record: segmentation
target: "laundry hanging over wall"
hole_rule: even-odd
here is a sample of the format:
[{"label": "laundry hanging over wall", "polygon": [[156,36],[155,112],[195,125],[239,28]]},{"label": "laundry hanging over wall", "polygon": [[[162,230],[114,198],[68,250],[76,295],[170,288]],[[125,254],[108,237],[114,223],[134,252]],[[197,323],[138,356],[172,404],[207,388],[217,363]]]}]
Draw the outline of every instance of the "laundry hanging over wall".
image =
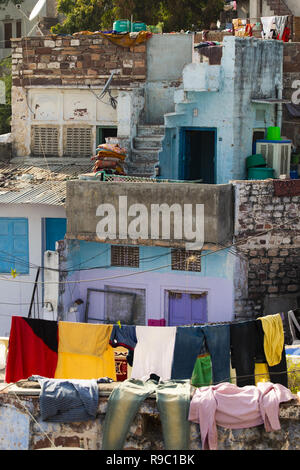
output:
[{"label": "laundry hanging over wall", "polygon": [[117,378],[114,349],[121,346],[128,350],[128,362],[132,367],[130,379],[148,380],[153,374],[161,380],[191,380],[197,386],[211,385],[208,383],[201,383],[202,365],[205,369],[204,376],[214,384],[231,381],[232,369],[234,369],[237,386],[254,385],[260,380],[278,383],[288,387],[287,368],[284,341],[284,331],[281,315],[277,314],[254,320],[178,327],[114,325],[64,322],[60,322],[19,317],[13,317],[9,344],[5,379],[7,383],[15,382],[33,375],[39,375],[50,378],[63,379],[98,379],[106,376],[116,382]]}]

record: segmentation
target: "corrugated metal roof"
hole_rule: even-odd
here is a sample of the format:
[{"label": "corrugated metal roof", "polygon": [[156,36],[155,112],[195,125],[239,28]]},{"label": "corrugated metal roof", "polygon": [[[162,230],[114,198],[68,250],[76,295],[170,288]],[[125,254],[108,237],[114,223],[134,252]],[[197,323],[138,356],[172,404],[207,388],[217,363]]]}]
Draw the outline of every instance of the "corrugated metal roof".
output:
[{"label": "corrugated metal roof", "polygon": [[64,205],[66,196],[66,182],[71,179],[77,179],[80,174],[84,173],[91,172],[93,166],[90,162],[86,164],[48,164],[46,166],[0,163],[0,204],[42,204],[60,206]]}]

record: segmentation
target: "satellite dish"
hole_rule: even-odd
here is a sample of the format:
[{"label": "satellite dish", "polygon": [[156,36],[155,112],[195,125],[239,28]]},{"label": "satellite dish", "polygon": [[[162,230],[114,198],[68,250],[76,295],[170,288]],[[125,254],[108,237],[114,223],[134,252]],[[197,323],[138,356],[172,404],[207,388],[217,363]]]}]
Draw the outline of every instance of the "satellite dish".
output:
[{"label": "satellite dish", "polygon": [[29,17],[29,20],[32,21],[39,13],[45,4],[46,2],[46,0],[38,0],[37,4],[36,4],[31,13]]},{"label": "satellite dish", "polygon": [[106,93],[109,87],[115,73],[116,72],[112,71],[111,75],[104,87],[100,96],[101,99]]}]

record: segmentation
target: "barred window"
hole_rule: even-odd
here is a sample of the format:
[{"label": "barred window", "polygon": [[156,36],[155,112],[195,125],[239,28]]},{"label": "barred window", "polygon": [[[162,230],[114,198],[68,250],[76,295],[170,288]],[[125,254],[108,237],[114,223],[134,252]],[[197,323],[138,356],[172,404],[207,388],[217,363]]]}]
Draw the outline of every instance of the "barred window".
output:
[{"label": "barred window", "polygon": [[64,156],[69,157],[91,157],[93,149],[92,146],[92,127],[65,127],[64,150]]},{"label": "barred window", "polygon": [[119,246],[111,246],[111,264],[112,266],[135,267],[139,267],[139,247]]},{"label": "barred window", "polygon": [[171,255],[172,263],[172,270],[188,271],[201,272],[201,251],[195,250],[172,249]]}]

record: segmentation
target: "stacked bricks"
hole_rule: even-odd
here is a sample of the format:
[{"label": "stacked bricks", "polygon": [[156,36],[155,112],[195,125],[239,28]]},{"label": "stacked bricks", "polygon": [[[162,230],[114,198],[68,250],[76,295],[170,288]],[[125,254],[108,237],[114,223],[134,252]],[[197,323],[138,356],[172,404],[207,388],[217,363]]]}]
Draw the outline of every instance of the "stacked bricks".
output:
[{"label": "stacked bricks", "polygon": [[75,36],[55,36],[31,37],[12,40],[12,73],[14,86],[29,86],[98,85],[104,85],[109,77],[112,71],[117,71],[112,84],[119,87],[133,86],[146,80],[146,43],[131,48],[119,46],[98,34],[85,35],[79,34]]},{"label": "stacked bricks", "polygon": [[252,315],[263,313],[264,301],[266,296],[275,296],[288,295],[300,293],[300,196],[279,197],[274,195],[274,189],[273,180],[265,180],[263,181],[234,181],[236,210],[235,231],[235,240],[238,244],[238,252],[248,260],[248,298],[242,300],[242,306],[249,315],[252,310]]}]

